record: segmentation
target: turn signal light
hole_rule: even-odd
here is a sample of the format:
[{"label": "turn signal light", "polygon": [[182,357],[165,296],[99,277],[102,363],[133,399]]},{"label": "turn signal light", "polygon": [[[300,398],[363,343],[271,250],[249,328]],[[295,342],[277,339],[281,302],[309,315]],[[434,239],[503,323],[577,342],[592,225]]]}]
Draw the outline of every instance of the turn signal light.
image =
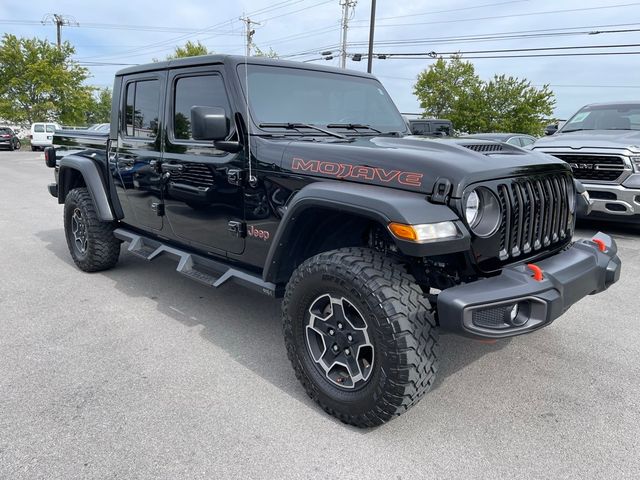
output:
[{"label": "turn signal light", "polygon": [[448,221],[437,223],[410,225],[393,222],[389,224],[388,228],[394,236],[400,239],[419,243],[434,240],[457,237],[459,233],[455,223]]}]

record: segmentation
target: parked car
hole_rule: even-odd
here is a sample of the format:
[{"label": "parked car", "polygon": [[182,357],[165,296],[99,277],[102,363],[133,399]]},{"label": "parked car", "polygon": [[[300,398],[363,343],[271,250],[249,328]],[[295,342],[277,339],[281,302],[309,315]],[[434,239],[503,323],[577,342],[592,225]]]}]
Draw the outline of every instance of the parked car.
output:
[{"label": "parked car", "polygon": [[5,147],[12,151],[17,150],[21,148],[21,143],[19,139],[15,133],[12,128],[6,127],[0,127],[0,147]]},{"label": "parked car", "polygon": [[52,145],[53,135],[55,131],[61,129],[60,125],[56,123],[37,122],[37,123],[32,124],[30,138],[32,152]]},{"label": "parked car", "polygon": [[453,125],[450,120],[442,119],[409,119],[408,123],[411,134],[421,136],[436,136],[441,137],[453,135]]},{"label": "parked car", "polygon": [[108,123],[101,123],[99,124],[94,124],[87,128],[87,131],[102,132],[108,132],[110,128],[110,124]]},{"label": "parked car", "polygon": [[[575,211],[588,206],[566,162],[507,144],[480,140],[440,140],[413,136],[380,81],[367,73],[265,58],[212,55],[135,66],[116,73],[110,133],[59,131],[54,135],[55,148],[46,148],[45,160],[56,178],[47,189],[64,207],[64,232],[71,258],[80,270],[92,272],[115,267],[124,241],[129,253],[150,261],[165,255],[177,259],[177,272],[213,288],[233,283],[282,300],[282,320],[286,349],[297,376],[311,398],[341,421],[361,427],[377,426],[405,412],[431,388],[437,371],[439,330],[445,330],[480,339],[504,338],[532,332],[547,326],[584,296],[602,292],[618,280],[621,264],[614,239],[601,232],[587,240],[574,240]],[[81,150],[58,159],[58,147]],[[78,289],[93,288],[89,277]]]},{"label": "parked car", "polygon": [[568,162],[572,169],[575,177],[581,181],[591,198],[594,206],[587,217],[607,220],[640,222],[640,102],[591,104],[583,107],[560,128],[556,134],[537,140],[532,149],[544,152]]},{"label": "parked car", "polygon": [[480,133],[476,134],[466,135],[460,138],[473,138],[477,139],[490,140],[507,143],[519,147],[526,147],[532,144],[536,141],[536,137],[527,134],[507,133]]}]

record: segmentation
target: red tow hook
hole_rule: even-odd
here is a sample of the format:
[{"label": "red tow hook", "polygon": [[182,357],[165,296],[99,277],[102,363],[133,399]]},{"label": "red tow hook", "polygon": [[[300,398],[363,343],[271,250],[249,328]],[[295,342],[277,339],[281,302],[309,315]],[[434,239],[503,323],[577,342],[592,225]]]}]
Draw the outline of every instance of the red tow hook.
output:
[{"label": "red tow hook", "polygon": [[527,264],[527,268],[529,268],[533,273],[533,277],[535,281],[542,281],[543,279],[543,272],[541,268],[534,264]]},{"label": "red tow hook", "polygon": [[596,244],[601,252],[605,252],[606,250],[606,245],[603,240],[594,238],[594,239],[591,240]]}]

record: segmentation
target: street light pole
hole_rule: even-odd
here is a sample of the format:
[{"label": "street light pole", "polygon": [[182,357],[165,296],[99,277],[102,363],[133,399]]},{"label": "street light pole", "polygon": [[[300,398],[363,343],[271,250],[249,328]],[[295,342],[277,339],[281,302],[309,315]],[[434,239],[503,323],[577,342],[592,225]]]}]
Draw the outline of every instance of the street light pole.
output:
[{"label": "street light pole", "polygon": [[375,22],[376,8],[376,0],[371,0],[371,6],[370,29],[369,36],[368,55],[367,72],[371,73],[372,71],[373,49],[374,37]]}]

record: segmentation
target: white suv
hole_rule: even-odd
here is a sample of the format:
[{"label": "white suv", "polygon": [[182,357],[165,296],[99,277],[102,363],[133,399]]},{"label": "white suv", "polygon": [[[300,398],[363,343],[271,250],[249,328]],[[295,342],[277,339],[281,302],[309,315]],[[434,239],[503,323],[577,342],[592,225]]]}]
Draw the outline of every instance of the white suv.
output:
[{"label": "white suv", "polygon": [[43,149],[48,146],[52,146],[53,135],[55,131],[61,129],[61,126],[55,123],[34,123],[31,127],[31,132],[30,136],[31,142],[31,149],[34,151],[38,149]]}]

